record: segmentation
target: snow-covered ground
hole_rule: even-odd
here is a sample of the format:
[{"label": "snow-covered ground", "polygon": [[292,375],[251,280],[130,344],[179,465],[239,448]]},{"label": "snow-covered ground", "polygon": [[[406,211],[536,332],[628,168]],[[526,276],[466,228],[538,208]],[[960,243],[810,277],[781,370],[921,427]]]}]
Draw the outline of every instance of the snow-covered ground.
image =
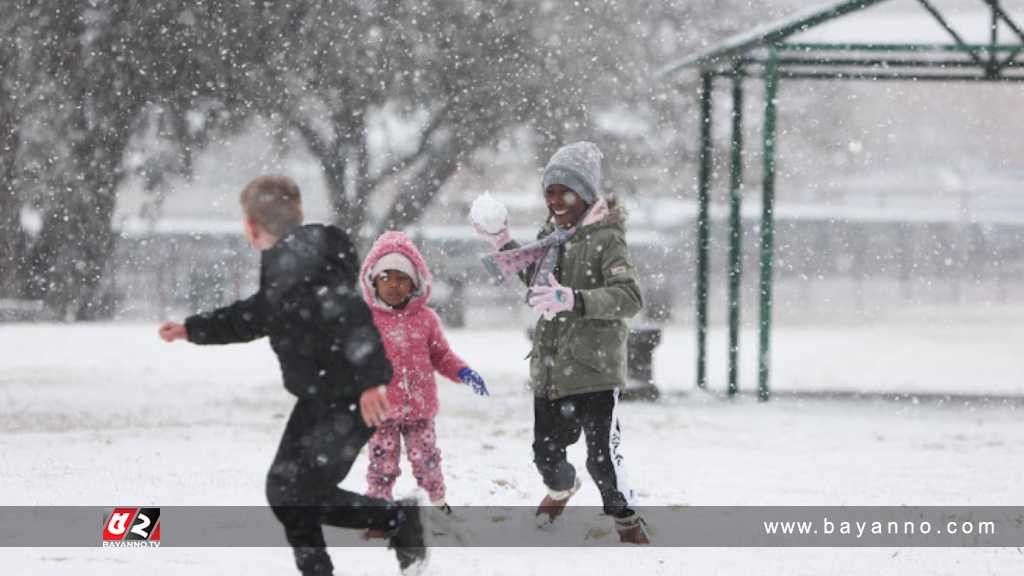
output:
[{"label": "snow-covered ground", "polygon": [[[263,478],[292,400],[279,384],[276,363],[266,343],[204,348],[158,341],[155,324],[7,325],[0,327],[0,505],[263,505]],[[764,404],[745,396],[731,401],[693,390],[693,330],[669,327],[656,356],[655,376],[667,396],[658,404],[628,404],[623,407],[624,449],[632,479],[645,505],[1020,505],[1020,486],[1024,485],[1024,431],[1015,401],[846,399],[781,397]],[[777,390],[1024,395],[1023,315],[1002,309],[914,322],[912,318],[871,325],[780,327],[775,335],[773,384]],[[602,549],[437,548],[432,551],[431,574],[953,574],[1016,574],[1023,559],[1018,549],[765,549],[629,548],[612,544]],[[482,400],[457,384],[442,385],[438,429],[452,505],[534,505],[544,493],[531,461],[531,403],[525,387],[527,341],[521,328],[450,330],[452,346],[487,378],[493,396]],[[0,549],[0,565],[4,574],[293,574],[291,555],[286,548],[194,549],[167,547],[155,550],[67,549],[56,548]],[[333,549],[338,574],[396,574],[391,553],[375,548]],[[724,387],[724,332],[713,330],[711,340],[713,388]],[[756,333],[745,332],[743,388],[753,387]],[[356,490],[364,487],[365,454],[344,484]],[[574,503],[599,505],[598,492],[588,482]],[[397,494],[416,490],[409,471],[399,479]],[[584,455],[578,445],[569,454],[582,472]]]}]

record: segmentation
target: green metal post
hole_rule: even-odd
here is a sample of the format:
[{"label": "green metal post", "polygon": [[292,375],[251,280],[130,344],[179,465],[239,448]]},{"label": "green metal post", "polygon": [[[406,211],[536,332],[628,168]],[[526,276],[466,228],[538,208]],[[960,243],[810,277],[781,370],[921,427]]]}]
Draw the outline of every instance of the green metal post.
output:
[{"label": "green metal post", "polygon": [[729,357],[728,390],[729,395],[735,395],[738,390],[738,367],[741,277],[742,271],[742,230],[741,213],[743,170],[743,76],[741,66],[737,64],[732,81],[732,99],[733,97],[730,183],[730,229],[728,303],[729,317]]},{"label": "green metal post", "polygon": [[800,52],[865,52],[869,53],[884,52],[908,52],[912,53],[933,52],[951,52],[964,53],[986,51],[1012,52],[1020,47],[1015,44],[1001,44],[997,45],[972,43],[958,44],[941,44],[937,43],[917,44],[882,43],[803,43],[795,42],[776,46],[782,50]]},{"label": "green metal post", "polygon": [[[990,46],[995,47],[998,43],[999,15],[994,4],[992,10],[990,28]],[[995,62],[995,52],[991,50],[989,51],[990,59],[990,64]]]},{"label": "green metal post", "polygon": [[[997,2],[991,6],[992,10],[990,28],[990,46],[995,47],[998,43],[999,15],[997,9]],[[995,50],[988,50],[988,65],[987,72],[991,75],[998,74],[1000,67]]]},{"label": "green metal post", "polygon": [[706,352],[708,320],[709,217],[712,141],[711,129],[713,74],[708,70],[703,70],[700,94],[700,146],[698,185],[697,248],[697,278],[696,293],[697,315],[697,386],[703,389],[707,387],[706,368]]},{"label": "green metal post", "polygon": [[765,71],[765,85],[763,183],[760,264],[760,297],[759,376],[758,395],[761,400],[767,400],[769,395],[771,314],[772,310],[772,290],[774,225],[775,167],[776,132],[776,101],[779,80],[777,64],[778,58],[778,49],[772,47]]}]

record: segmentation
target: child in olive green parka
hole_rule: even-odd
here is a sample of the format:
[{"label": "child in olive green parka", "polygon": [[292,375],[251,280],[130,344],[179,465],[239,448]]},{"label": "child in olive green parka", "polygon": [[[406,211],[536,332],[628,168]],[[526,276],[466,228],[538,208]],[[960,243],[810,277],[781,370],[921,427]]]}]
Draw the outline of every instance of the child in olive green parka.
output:
[{"label": "child in olive green parka", "polygon": [[485,258],[485,265],[501,276],[518,275],[528,288],[527,302],[539,314],[530,359],[530,379],[534,394],[534,461],[549,492],[537,509],[537,519],[544,524],[555,520],[581,485],[575,470],[566,457],[566,448],[579,440],[582,431],[587,443],[587,469],[599,489],[606,514],[614,517],[621,542],[649,544],[645,523],[634,509],[634,492],[626,481],[621,450],[621,429],[615,413],[620,390],[626,385],[626,320],[637,314],[643,306],[640,288],[629,256],[625,235],[625,212],[615,199],[600,197],[601,153],[595,143],[579,142],[559,148],[546,166],[541,184],[550,216],[533,243],[523,246],[510,240],[507,225],[495,234],[477,228],[500,251]]}]

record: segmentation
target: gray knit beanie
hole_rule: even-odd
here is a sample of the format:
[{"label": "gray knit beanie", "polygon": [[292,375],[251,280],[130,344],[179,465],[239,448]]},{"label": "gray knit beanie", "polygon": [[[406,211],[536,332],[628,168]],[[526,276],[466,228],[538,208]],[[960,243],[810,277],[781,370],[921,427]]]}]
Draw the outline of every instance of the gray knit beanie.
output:
[{"label": "gray knit beanie", "polygon": [[550,159],[544,171],[542,182],[542,190],[546,191],[552,184],[561,184],[573,190],[588,204],[594,204],[600,191],[601,175],[601,161],[603,155],[595,143],[585,141],[581,141],[561,147]]}]

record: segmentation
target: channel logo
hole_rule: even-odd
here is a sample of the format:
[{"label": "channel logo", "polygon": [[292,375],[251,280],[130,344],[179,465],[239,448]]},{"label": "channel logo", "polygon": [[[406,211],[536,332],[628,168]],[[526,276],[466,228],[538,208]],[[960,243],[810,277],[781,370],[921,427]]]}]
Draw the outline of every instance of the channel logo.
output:
[{"label": "channel logo", "polygon": [[160,547],[160,508],[150,507],[118,507],[107,510],[104,517],[102,529],[102,547],[127,548]]}]

